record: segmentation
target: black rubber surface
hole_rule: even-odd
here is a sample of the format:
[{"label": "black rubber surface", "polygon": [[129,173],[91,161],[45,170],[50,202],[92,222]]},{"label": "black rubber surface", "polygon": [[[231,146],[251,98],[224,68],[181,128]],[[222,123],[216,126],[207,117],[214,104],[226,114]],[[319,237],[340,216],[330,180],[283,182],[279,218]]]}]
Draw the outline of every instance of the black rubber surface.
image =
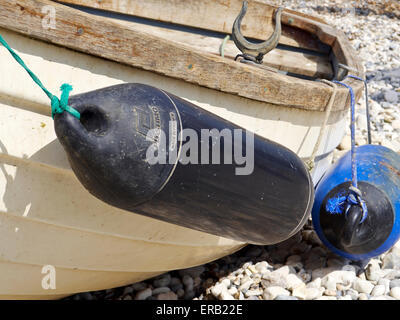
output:
[{"label": "black rubber surface", "polygon": [[342,194],[347,196],[349,187],[352,182],[346,182],[339,185],[330,191],[325,198],[322,204],[320,212],[320,222],[321,228],[329,242],[337,248],[351,254],[364,254],[373,251],[381,246],[388,238],[393,228],[394,220],[394,211],[390,202],[385,193],[371,184],[363,181],[359,181],[358,186],[362,193],[362,199],[366,202],[368,209],[368,214],[366,219],[360,224],[362,212],[360,206],[355,206],[350,209],[347,215],[343,214],[331,214],[325,210],[326,204],[329,199],[338,194]]},{"label": "black rubber surface", "polygon": [[[246,141],[246,131],[233,124],[175,96],[150,86],[138,84],[123,84],[70,97],[69,105],[81,112],[81,122],[66,112],[55,116],[55,131],[67,154],[73,171],[87,190],[100,199],[116,207],[179,225],[241,241],[258,244],[272,244],[285,240],[304,224],[312,206],[313,198],[313,186],[308,172],[301,159],[287,148],[254,134],[254,149],[245,150],[250,140]],[[151,164],[148,160],[149,149],[154,156],[166,151],[167,158],[175,152],[182,158],[198,159],[197,163],[183,164],[172,156],[172,162]],[[215,140],[201,138],[203,129],[213,129],[224,133],[228,137]],[[252,168],[251,161],[237,163],[238,154],[254,158],[253,169],[250,174],[237,174],[245,167]],[[192,140],[189,148],[189,139],[180,140],[181,129],[191,129],[191,133],[200,138]],[[161,134],[156,133],[161,131],[166,132],[165,142]],[[221,164],[211,164],[217,159],[219,155]],[[203,160],[208,158],[209,164],[205,164]],[[153,133],[149,138],[151,128]]]}]

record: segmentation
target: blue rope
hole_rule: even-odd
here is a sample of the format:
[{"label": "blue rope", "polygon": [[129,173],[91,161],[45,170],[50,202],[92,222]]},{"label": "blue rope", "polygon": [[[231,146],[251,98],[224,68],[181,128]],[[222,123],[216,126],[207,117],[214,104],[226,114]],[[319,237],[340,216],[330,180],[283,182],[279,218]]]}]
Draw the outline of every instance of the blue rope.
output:
[{"label": "blue rope", "polygon": [[367,128],[368,144],[371,144],[372,139],[371,138],[370,113],[368,97],[368,89],[367,80],[353,75],[348,75],[348,77],[361,81],[364,83],[365,94],[366,106],[366,112],[367,124]]},{"label": "blue rope", "polygon": [[[346,198],[340,195],[335,197],[328,200],[326,206],[326,210],[332,214],[337,214],[343,212],[345,201],[347,204],[345,211],[346,216],[352,205],[360,205],[363,211],[363,215],[360,224],[366,219],[368,211],[365,201],[362,200],[362,196],[361,192],[358,188],[357,171],[356,149],[355,142],[355,96],[354,91],[351,86],[345,83],[335,80],[333,80],[334,83],[339,84],[345,87],[349,90],[350,94],[350,101],[351,123],[350,125],[351,135],[351,186],[349,189],[349,193]],[[353,76],[348,76],[363,81],[365,81],[360,78]]]},{"label": "blue rope", "polygon": [[340,214],[342,213],[344,209],[344,205],[345,205],[347,200],[347,196],[343,196],[340,194],[336,196],[327,200],[326,207],[326,211],[332,214]]},{"label": "blue rope", "polygon": [[333,82],[341,85],[344,86],[349,89],[350,94],[351,120],[350,128],[351,132],[351,168],[352,182],[352,186],[356,189],[358,184],[357,179],[356,159],[355,136],[355,97],[354,92],[351,86],[350,86],[345,83],[335,80],[333,80]]}]

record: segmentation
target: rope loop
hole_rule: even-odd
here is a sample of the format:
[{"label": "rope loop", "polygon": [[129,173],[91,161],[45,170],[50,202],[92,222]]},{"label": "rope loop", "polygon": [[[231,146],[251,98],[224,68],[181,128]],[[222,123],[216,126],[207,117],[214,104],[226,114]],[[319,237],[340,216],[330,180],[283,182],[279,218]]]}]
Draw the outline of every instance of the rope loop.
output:
[{"label": "rope loop", "polygon": [[357,76],[352,75],[348,75],[349,78],[352,78],[363,82],[364,83],[365,99],[366,110],[367,126],[367,134],[368,144],[370,144],[372,143],[371,132],[371,128],[370,111],[368,97],[368,87],[367,80],[365,79],[363,79]]},{"label": "rope loop", "polygon": [[320,79],[322,80],[317,80],[331,86],[333,89],[333,91],[327,106],[325,110],[325,114],[322,126],[321,126],[318,138],[311,155],[309,159],[309,160],[306,161],[306,167],[307,165],[309,171],[313,170],[315,166],[315,158],[317,153],[324,134],[326,129],[328,120],[330,116],[333,104],[335,100],[337,91],[337,87],[336,84],[330,81],[325,79]]},{"label": "rope loop", "polygon": [[[365,202],[362,198],[362,192],[358,189],[357,172],[356,145],[355,147],[355,96],[353,88],[346,83],[335,80],[331,81],[345,87],[349,90],[350,94],[350,102],[351,122],[350,126],[351,134],[351,185],[349,188],[349,193],[346,198],[347,205],[345,211],[346,216],[351,206],[358,205],[362,208],[363,214],[361,219],[360,224],[366,219],[368,212],[367,206]],[[337,208],[334,205],[329,208],[331,213],[339,211],[339,205],[341,206],[344,204],[343,201],[337,201],[333,204],[337,204]],[[347,77],[363,80],[362,79],[351,75]]]}]

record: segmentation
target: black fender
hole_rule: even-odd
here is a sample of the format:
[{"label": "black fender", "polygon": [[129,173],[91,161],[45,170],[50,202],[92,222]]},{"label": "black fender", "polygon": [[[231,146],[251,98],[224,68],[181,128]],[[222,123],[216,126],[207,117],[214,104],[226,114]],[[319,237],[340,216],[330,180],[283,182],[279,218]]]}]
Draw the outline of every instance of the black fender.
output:
[{"label": "black fender", "polygon": [[[68,156],[72,169],[82,184],[91,194],[113,206],[181,226],[244,242],[267,245],[281,242],[297,232],[304,225],[311,211],[314,195],[313,184],[306,166],[296,154],[283,146],[252,133],[195,105],[162,90],[144,84],[122,84],[69,97],[69,105],[81,113],[80,121],[67,112],[55,115],[55,131]],[[215,133],[223,133],[220,138],[202,139],[202,133],[213,129]],[[199,137],[197,140],[184,137],[186,133]],[[158,155],[166,155],[167,162],[155,161],[163,158]],[[193,161],[185,163],[189,158]]]}]

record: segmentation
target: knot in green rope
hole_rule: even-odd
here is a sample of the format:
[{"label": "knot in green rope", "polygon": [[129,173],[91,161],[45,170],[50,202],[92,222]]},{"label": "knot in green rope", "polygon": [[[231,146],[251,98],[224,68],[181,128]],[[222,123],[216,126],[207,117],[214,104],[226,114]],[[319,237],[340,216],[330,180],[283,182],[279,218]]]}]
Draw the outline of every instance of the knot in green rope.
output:
[{"label": "knot in green rope", "polygon": [[76,110],[68,105],[69,94],[72,90],[72,86],[66,83],[65,83],[61,86],[60,91],[61,89],[61,95],[60,99],[53,95],[51,96],[51,100],[52,118],[54,119],[55,114],[57,113],[61,113],[65,111],[69,112],[70,113],[77,118],[80,119],[80,113]]}]

